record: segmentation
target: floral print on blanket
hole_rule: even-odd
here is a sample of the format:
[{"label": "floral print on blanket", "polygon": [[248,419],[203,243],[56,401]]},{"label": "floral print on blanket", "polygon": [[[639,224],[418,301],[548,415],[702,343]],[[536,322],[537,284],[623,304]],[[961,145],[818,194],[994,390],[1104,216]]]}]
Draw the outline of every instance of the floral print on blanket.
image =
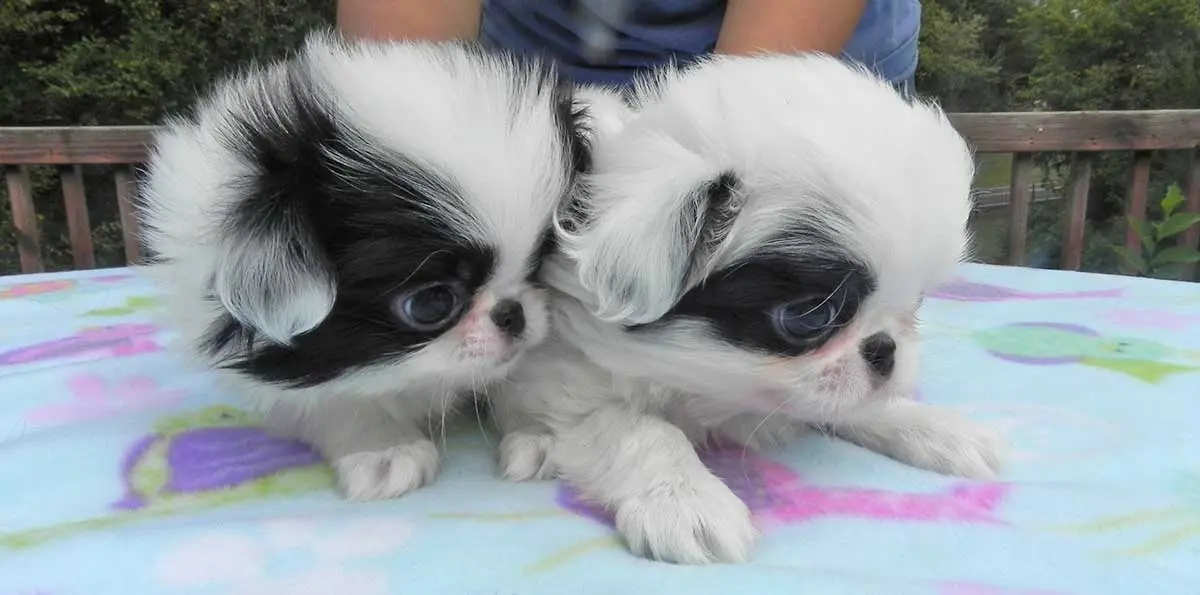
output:
[{"label": "floral print on blanket", "polygon": [[85,373],[67,379],[67,388],[71,392],[67,401],[40,405],[26,412],[25,419],[33,425],[62,424],[80,422],[119,414],[124,412],[147,408],[163,407],[175,404],[182,400],[183,391],[162,389],[152,376],[140,375],[111,380],[99,375]]},{"label": "floral print on blanket", "polygon": [[188,414],[172,416],[160,421],[154,432],[138,439],[128,448],[120,467],[124,494],[111,505],[113,514],[0,536],[0,544],[13,548],[29,547],[79,532],[113,528],[150,518],[187,513],[259,498],[305,492],[332,487],[332,475],[321,457],[306,444],[273,436],[255,424],[253,418],[244,412],[228,406],[214,406]]},{"label": "floral print on blanket", "polygon": [[[935,492],[926,493],[844,487],[822,487],[805,484],[793,469],[752,451],[739,448],[724,448],[703,453],[702,458],[710,469],[728,485],[749,507],[760,527],[809,521],[832,517],[867,519],[882,522],[909,522],[975,524],[1004,524],[997,514],[1009,490],[1006,484],[957,482]],[[558,502],[564,508],[611,526],[613,522],[610,514],[582,501],[574,490],[561,485],[558,489]]]},{"label": "floral print on blanket", "polygon": [[1157,595],[1194,595],[1200,580],[1200,435],[1195,425],[1200,416],[1200,285],[970,265],[923,303],[921,399],[1002,428],[1014,443],[1008,468],[995,482],[973,482],[920,471],[837,440],[811,440],[763,453],[732,448],[703,452],[705,463],[748,503],[764,532],[748,564],[694,568],[648,562],[629,555],[606,514],[556,482],[506,483],[495,478],[495,438],[470,421],[447,435],[438,482],[391,502],[349,503],[340,499],[328,467],[308,445],[266,433],[238,397],[222,389],[210,375],[168,351],[172,333],[154,320],[160,297],[151,281],[132,270],[0,278],[0,422],[0,531],[0,594],[195,595],[458,593],[542,595],[652,591],[657,595],[727,592],[922,595],[1124,595],[1130,588]]},{"label": "floral print on blanket", "polygon": [[163,330],[158,325],[150,323],[121,323],[104,326],[86,326],[65,337],[31,344],[18,348],[0,352],[0,369],[6,366],[16,366],[37,363],[49,363],[61,360],[73,360],[79,358],[90,358],[94,359],[138,356],[161,351],[163,348],[156,336]]},{"label": "floral print on blanket", "polygon": [[168,592],[191,595],[212,594],[244,594],[333,595],[340,593],[359,595],[389,595],[397,589],[387,574],[369,563],[394,554],[409,543],[415,530],[413,525],[402,518],[386,516],[334,522],[291,518],[274,519],[255,526],[253,531],[212,529],[199,531],[184,538],[158,556],[154,563],[154,574]]},{"label": "floral print on blanket", "polygon": [[1072,300],[1102,298],[1116,298],[1124,295],[1124,288],[1075,291],[1026,291],[990,283],[972,281],[958,276],[929,294],[931,298],[945,300],[969,302],[1036,301],[1045,300]]},{"label": "floral print on blanket", "polygon": [[1190,547],[1194,550],[1200,549],[1200,471],[1189,471],[1181,474],[1176,484],[1176,492],[1173,501],[1162,507],[1103,517],[1091,521],[1060,527],[1062,531],[1079,534],[1091,534],[1148,531],[1142,539],[1135,544],[1107,550],[1102,553],[1106,556],[1131,556],[1144,557],[1175,548]]},{"label": "floral print on blanket", "polygon": [[1052,322],[1021,322],[975,332],[974,339],[992,355],[1008,361],[1030,365],[1057,365],[1078,364],[1125,374],[1149,383],[1156,383],[1173,374],[1200,371],[1200,366],[1186,364],[1179,361],[1200,362],[1200,350],[1185,351],[1174,348],[1159,341],[1131,336],[1106,336],[1084,325]]}]

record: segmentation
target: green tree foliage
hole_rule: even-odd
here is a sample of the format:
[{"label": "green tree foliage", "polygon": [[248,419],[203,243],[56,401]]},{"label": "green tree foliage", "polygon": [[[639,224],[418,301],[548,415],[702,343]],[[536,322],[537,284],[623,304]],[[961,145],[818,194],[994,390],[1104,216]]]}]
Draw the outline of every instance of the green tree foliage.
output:
[{"label": "green tree foliage", "polygon": [[[1194,0],[1046,0],[1025,5],[1013,17],[1032,58],[1028,79],[1016,95],[1019,104],[1047,110],[1124,110],[1186,108],[1200,108],[1200,4]],[[1109,239],[1085,255],[1094,270],[1115,271],[1119,263],[1106,245],[1119,244],[1128,224],[1123,216],[1129,159],[1129,154],[1106,154],[1097,159],[1089,201],[1089,227]],[[1187,156],[1179,152],[1173,155],[1156,155],[1152,170],[1151,196],[1163,196],[1170,184],[1184,180]],[[1057,180],[1065,180],[1066,158],[1060,155],[1047,158],[1048,186],[1061,190]],[[1158,217],[1159,204],[1151,204],[1151,217]]]},{"label": "green tree foliage", "polygon": [[[1200,108],[1200,4],[1194,0],[924,0],[920,91],[941,98],[946,106],[965,111],[1090,110],[1118,110]],[[1114,272],[1119,264],[1110,246],[1120,242],[1127,228],[1123,215],[1129,154],[1106,154],[1095,162],[1091,189],[1084,266],[1090,270]],[[1029,264],[1052,267],[1058,262],[1063,226],[1063,203],[1037,204],[1032,211]],[[1152,172],[1151,196],[1162,196],[1170,183],[1182,181],[1187,155],[1155,155]],[[1042,186],[1061,193],[1067,176],[1069,155],[1041,155]],[[1151,205],[1151,217],[1157,216],[1158,205]]]},{"label": "green tree foliage", "polygon": [[188,105],[196,89],[209,85],[214,78],[251,58],[276,56],[289,50],[310,27],[332,22],[333,1],[327,0],[173,0],[110,0],[102,1],[6,0],[0,4],[0,63],[16,66],[0,73],[0,123],[7,125],[110,125],[150,123]]},{"label": "green tree foliage", "polygon": [[[153,124],[165,115],[188,108],[197,90],[208,86],[218,77],[253,58],[276,57],[292,49],[310,28],[333,23],[334,1],[325,0],[0,0],[0,126],[97,125]],[[70,268],[70,261],[59,183],[52,168],[33,168],[36,204],[42,223],[43,254],[52,269]],[[87,168],[87,187],[99,264],[110,266],[123,264],[112,183],[106,168]],[[6,195],[0,188],[0,274],[16,270],[14,233]]]},{"label": "green tree foliage", "polygon": [[923,0],[922,5],[922,22],[918,86],[923,92],[938,97],[944,106],[955,111],[997,111],[1014,109],[1016,91],[1026,80],[1032,64],[1032,59],[1015,20],[1015,15],[1034,0]]},{"label": "green tree foliage", "polygon": [[926,2],[923,6],[919,69],[917,84],[922,91],[935,89],[942,104],[947,110],[960,111],[997,103],[996,90],[1001,74],[999,61],[984,48],[982,39],[987,23],[985,16],[968,10],[953,10],[942,2]]},{"label": "green tree foliage", "polygon": [[1193,246],[1182,244],[1178,241],[1181,235],[1200,224],[1200,214],[1181,211],[1186,199],[1179,185],[1172,184],[1159,202],[1159,209],[1163,216],[1157,221],[1135,218],[1130,219],[1129,224],[1139,241],[1138,247],[1134,249],[1123,246],[1112,247],[1127,267],[1137,275],[1166,278],[1178,278],[1184,267],[1200,263],[1200,250]]},{"label": "green tree foliage", "polygon": [[1034,60],[1027,85],[1020,94],[1027,102],[1053,110],[1188,108],[1200,106],[1200,3],[1193,0],[1045,0],[1024,6],[1015,17]]}]

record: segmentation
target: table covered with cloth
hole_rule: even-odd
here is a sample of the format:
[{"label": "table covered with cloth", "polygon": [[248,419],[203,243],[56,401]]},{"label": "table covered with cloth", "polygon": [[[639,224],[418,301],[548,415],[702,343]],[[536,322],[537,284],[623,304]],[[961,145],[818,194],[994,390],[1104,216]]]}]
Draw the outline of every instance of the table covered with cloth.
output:
[{"label": "table covered with cloth", "polygon": [[927,296],[922,313],[924,365],[919,399],[956,409],[1005,429],[1013,444],[1010,466],[997,482],[973,482],[916,470],[846,443],[814,435],[778,452],[706,452],[706,460],[750,505],[764,533],[749,564],[685,567],[642,560],[626,552],[606,515],[589,509],[557,482],[507,483],[495,477],[495,435],[468,419],[446,433],[444,466],[436,483],[397,500],[350,504],[337,497],[328,467],[307,446],[263,433],[238,397],[220,390],[211,375],[168,350],[171,332],[152,321],[159,304],[154,285],[132,268],[0,278],[0,595],[110,595],[656,594],[750,593],[968,595],[1200,594],[1200,285],[1144,279],[964,264],[953,281]]}]

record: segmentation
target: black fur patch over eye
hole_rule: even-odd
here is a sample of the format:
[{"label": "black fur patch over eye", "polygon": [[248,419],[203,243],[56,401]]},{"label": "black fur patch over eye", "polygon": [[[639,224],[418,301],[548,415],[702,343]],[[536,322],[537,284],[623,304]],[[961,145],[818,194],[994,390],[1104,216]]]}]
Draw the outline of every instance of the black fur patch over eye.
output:
[{"label": "black fur patch over eye", "polygon": [[[356,368],[412,353],[440,336],[446,324],[417,324],[397,318],[395,303],[416,288],[442,284],[456,288],[455,300],[468,301],[490,277],[496,260],[494,249],[471,238],[460,222],[472,220],[472,212],[456,183],[446,175],[379,147],[332,116],[318,85],[307,79],[302,64],[291,63],[285,85],[258,99],[272,106],[274,119],[241,121],[229,131],[225,144],[255,166],[255,174],[236,183],[243,199],[227,217],[225,233],[235,238],[267,233],[286,240],[287,253],[279,258],[312,257],[335,273],[338,291],[332,311],[316,328],[294,337],[291,346],[258,341],[254,331],[228,315],[214,323],[201,348],[222,359],[223,365],[261,380],[295,388],[322,384]],[[455,313],[470,304],[454,303]]]},{"label": "black fur patch over eye", "polygon": [[[862,303],[875,290],[875,280],[865,264],[851,255],[832,252],[798,255],[767,251],[722,268],[686,292],[669,312],[657,321],[627,329],[631,332],[651,332],[681,318],[704,321],[720,339],[740,348],[783,356],[797,356],[819,348],[855,317]],[[784,235],[801,234],[813,241],[813,245],[834,246],[833,241],[817,229],[794,229]]]}]

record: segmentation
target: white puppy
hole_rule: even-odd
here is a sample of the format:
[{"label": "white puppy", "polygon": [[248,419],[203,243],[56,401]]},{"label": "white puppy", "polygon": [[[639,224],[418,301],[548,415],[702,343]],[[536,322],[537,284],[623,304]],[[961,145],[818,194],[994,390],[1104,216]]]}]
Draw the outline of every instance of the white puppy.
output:
[{"label": "white puppy", "polygon": [[595,140],[589,187],[562,226],[562,250],[542,270],[557,295],[551,306],[554,334],[531,354],[492,400],[502,432],[501,471],[517,480],[559,474],[590,500],[614,512],[618,529],[635,552],[664,560],[687,563],[747,560],[757,534],[748,509],[699,459],[694,447],[714,439],[754,446],[785,440],[802,427],[815,427],[913,466],[983,480],[998,472],[1004,443],[994,431],[951,411],[913,401],[918,375],[918,311],[924,293],[942,282],[966,254],[973,160],[965,142],[935,105],[905,100],[886,83],[829,56],[716,57],[683,71],[666,71],[637,90],[631,112]]},{"label": "white puppy", "polygon": [[504,376],[526,350],[547,336],[546,292],[535,282],[542,255],[551,247],[550,219],[587,160],[579,113],[569,86],[561,84],[552,69],[460,44],[400,43],[348,43],[324,33],[314,35],[294,58],[252,68],[215,86],[190,116],[173,119],[158,136],[141,195],[140,213],[155,264],[150,267],[168,295],[167,323],[180,332],[180,347],[265,411],[269,426],[312,443],[332,462],[345,495],[356,500],[398,496],[433,480],[440,461],[430,433],[452,407]]}]

